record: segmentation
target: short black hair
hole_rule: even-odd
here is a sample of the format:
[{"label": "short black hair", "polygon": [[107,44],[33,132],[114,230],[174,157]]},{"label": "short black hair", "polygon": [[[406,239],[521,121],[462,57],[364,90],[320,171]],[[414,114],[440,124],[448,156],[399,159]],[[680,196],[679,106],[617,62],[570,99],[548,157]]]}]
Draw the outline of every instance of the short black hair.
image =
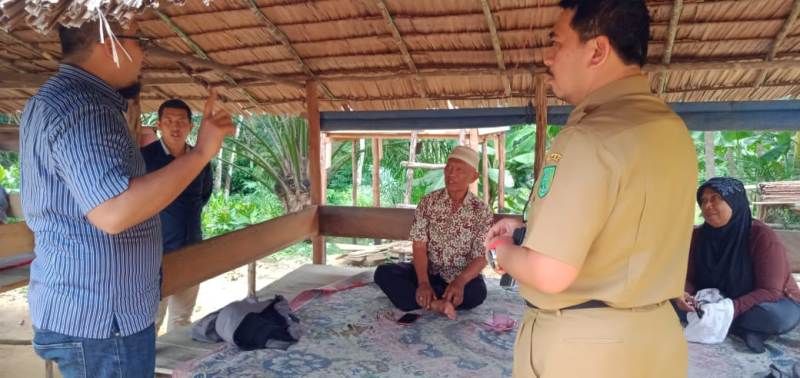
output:
[{"label": "short black hair", "polygon": [[601,35],[606,36],[609,40],[612,47],[617,53],[625,64],[636,64],[643,67],[647,61],[648,42],[650,38],[650,16],[644,0],[561,0],[559,6],[564,9],[574,10],[575,13],[570,25],[579,35],[582,42]]},{"label": "short black hair", "polygon": [[168,108],[175,109],[182,109],[187,111],[188,118],[191,123],[192,116],[192,112],[189,106],[183,101],[179,99],[171,99],[164,102],[159,106],[158,113],[158,119],[160,120],[162,116],[164,109]]},{"label": "short black hair", "polygon": [[[97,21],[84,22],[80,27],[66,27],[59,24],[58,31],[61,47],[63,60],[70,62],[81,62],[88,57],[94,44],[99,42],[100,36],[99,25]],[[122,29],[119,24],[113,21],[109,21],[113,33],[120,33]]]}]

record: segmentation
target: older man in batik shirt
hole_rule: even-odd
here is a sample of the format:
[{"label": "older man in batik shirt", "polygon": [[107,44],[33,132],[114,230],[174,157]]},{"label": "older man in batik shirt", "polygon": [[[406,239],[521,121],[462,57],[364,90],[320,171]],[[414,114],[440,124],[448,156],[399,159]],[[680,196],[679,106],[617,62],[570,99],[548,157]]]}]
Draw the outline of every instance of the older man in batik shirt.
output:
[{"label": "older man in batik shirt", "polygon": [[409,311],[422,308],[443,314],[453,320],[456,316],[456,309],[463,310],[474,308],[484,301],[487,293],[485,284],[480,273],[487,263],[484,256],[483,240],[492,222],[492,213],[484,203],[468,190],[470,184],[478,178],[478,154],[470,148],[459,146],[454,149],[448,158],[445,173],[446,188],[435,191],[423,197],[416,209],[410,235],[413,243],[413,263],[384,264],[377,268],[374,277],[375,281],[396,307],[404,311]]}]

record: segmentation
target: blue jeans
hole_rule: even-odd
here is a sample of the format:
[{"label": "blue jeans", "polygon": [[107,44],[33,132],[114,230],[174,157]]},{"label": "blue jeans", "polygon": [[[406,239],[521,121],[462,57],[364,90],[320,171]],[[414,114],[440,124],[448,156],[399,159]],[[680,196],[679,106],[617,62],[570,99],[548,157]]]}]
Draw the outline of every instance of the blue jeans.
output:
[{"label": "blue jeans", "polygon": [[37,354],[45,360],[53,360],[58,366],[60,371],[64,378],[71,378],[142,377],[153,377],[155,369],[155,331],[153,325],[135,334],[128,336],[119,336],[116,323],[114,323],[113,337],[105,339],[95,339],[75,337],[45,330],[34,329],[33,347]]}]

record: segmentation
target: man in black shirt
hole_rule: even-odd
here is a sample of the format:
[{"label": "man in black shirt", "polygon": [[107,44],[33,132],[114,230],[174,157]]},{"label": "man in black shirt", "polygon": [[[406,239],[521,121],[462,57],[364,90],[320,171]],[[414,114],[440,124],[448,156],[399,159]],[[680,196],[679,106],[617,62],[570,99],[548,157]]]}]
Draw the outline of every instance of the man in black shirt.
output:
[{"label": "man in black shirt", "polygon": [[[165,255],[173,251],[202,240],[201,221],[202,209],[209,200],[212,190],[212,171],[209,163],[183,192],[159,214],[162,226],[163,250]],[[191,149],[186,140],[192,128],[191,110],[185,102],[177,99],[166,100],[159,108],[157,125],[161,138],[140,149],[146,164],[148,173],[162,168]],[[199,286],[195,286],[161,300],[156,321],[156,332],[160,328],[169,305],[169,314],[168,331],[178,325],[188,325],[191,321],[191,317],[198,293]]]}]

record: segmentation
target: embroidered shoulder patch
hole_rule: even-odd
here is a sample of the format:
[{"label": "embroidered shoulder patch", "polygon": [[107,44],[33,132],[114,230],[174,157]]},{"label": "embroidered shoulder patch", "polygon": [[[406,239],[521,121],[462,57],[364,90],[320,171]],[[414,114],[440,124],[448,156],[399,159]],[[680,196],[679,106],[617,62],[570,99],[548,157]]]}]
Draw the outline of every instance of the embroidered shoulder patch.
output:
[{"label": "embroidered shoulder patch", "polygon": [[549,165],[544,167],[542,171],[542,175],[537,193],[539,198],[543,198],[549,193],[556,170],[557,166],[555,165]]}]

